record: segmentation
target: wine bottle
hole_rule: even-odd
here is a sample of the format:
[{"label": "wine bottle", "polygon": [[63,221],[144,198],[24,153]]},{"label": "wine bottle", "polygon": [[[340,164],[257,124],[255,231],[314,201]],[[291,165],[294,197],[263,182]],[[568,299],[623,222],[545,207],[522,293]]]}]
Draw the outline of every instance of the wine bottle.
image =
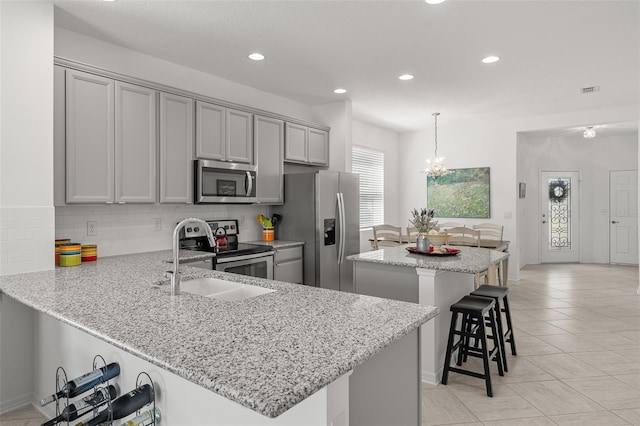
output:
[{"label": "wine bottle", "polygon": [[142,407],[152,402],[154,397],[152,388],[149,384],[145,384],[123,395],[111,402],[109,406],[94,417],[85,422],[80,422],[75,426],[95,426],[108,421],[121,419],[133,413]]},{"label": "wine bottle", "polygon": [[100,406],[105,404],[110,400],[114,400],[117,396],[117,389],[113,384],[107,387],[98,389],[94,394],[88,396],[65,407],[61,413],[56,417],[45,422],[40,426],[53,426],[60,422],[74,420],[86,414],[92,410]]},{"label": "wine bottle", "polygon": [[120,373],[120,368],[118,363],[114,362],[105,366],[92,371],[65,383],[62,389],[56,393],[40,401],[41,407],[61,398],[71,398],[77,396],[106,381],[116,376]]},{"label": "wine bottle", "polygon": [[126,422],[121,424],[120,426],[149,426],[153,424],[159,424],[161,420],[161,416],[159,408],[156,407],[155,410],[151,409],[144,412],[132,419]]}]

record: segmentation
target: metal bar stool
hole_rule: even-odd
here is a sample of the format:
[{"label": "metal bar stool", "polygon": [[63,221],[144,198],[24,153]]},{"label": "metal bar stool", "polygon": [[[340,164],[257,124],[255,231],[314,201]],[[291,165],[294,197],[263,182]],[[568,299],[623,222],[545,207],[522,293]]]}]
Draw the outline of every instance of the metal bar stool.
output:
[{"label": "metal bar stool", "polygon": [[[452,315],[442,380],[442,384],[447,385],[449,372],[453,372],[483,379],[485,380],[487,396],[492,397],[492,389],[489,365],[489,361],[496,361],[500,377],[504,375],[502,355],[500,344],[499,333],[497,329],[495,313],[495,300],[491,298],[470,295],[464,297],[450,307]],[[484,374],[460,368],[450,366],[452,354],[459,349],[457,366],[461,366],[463,357],[470,356],[482,358],[484,370]],[[469,346],[470,339],[475,339],[479,344],[479,348]],[[459,331],[457,327],[459,314],[463,315]],[[493,349],[488,349],[488,336],[493,342]],[[488,335],[486,326],[488,326],[492,334]],[[459,336],[459,340],[454,343],[455,336]]]},{"label": "metal bar stool", "polygon": [[[514,335],[508,300],[509,287],[501,287],[490,285],[482,285],[470,294],[473,295],[493,298],[496,304],[495,307],[498,329],[501,337],[502,357],[504,361],[504,367],[505,371],[508,371],[507,364],[505,342],[509,342],[512,355],[517,355]],[[507,327],[506,332],[502,325],[502,317],[501,313],[504,313],[506,319]]]}]

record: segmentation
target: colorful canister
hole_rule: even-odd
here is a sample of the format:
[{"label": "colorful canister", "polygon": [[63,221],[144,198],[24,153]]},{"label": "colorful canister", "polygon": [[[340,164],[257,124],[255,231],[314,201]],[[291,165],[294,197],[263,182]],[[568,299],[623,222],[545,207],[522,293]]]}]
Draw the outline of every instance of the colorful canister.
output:
[{"label": "colorful canister", "polygon": [[72,266],[76,266],[80,265],[81,261],[81,245],[77,243],[69,243],[65,244],[59,244],[59,258],[60,266],[67,267]]},{"label": "colorful canister", "polygon": [[268,241],[266,242],[274,241],[274,228],[272,227],[268,228],[263,228],[263,241]]},{"label": "colorful canister", "polygon": [[67,238],[63,238],[59,239],[55,239],[55,265],[59,265],[60,263],[60,245],[64,244],[68,244],[72,241],[71,240]]},{"label": "colorful canister", "polygon": [[95,261],[97,258],[97,245],[95,244],[83,244],[81,247],[81,261],[84,262]]}]

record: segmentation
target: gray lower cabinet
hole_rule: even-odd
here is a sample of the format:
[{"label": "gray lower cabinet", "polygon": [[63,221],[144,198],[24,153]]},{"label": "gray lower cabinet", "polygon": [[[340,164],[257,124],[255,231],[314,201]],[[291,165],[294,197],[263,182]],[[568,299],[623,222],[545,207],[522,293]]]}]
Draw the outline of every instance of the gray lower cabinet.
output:
[{"label": "gray lower cabinet", "polygon": [[274,280],[302,284],[303,278],[303,247],[276,248],[274,258]]},{"label": "gray lower cabinet", "polygon": [[228,108],[207,102],[196,101],[196,154],[197,158],[253,164],[253,124],[252,120],[253,114]]},{"label": "gray lower cabinet", "polygon": [[255,154],[257,169],[257,184],[256,193],[258,202],[266,204],[282,204],[284,200],[283,179],[284,167],[283,160],[284,138],[284,122],[277,119],[255,115],[254,122]]},{"label": "gray lower cabinet", "polygon": [[285,132],[285,161],[293,163],[325,166],[329,166],[329,134],[327,131],[308,127],[292,123],[286,123]]},{"label": "gray lower cabinet", "polygon": [[160,203],[174,203],[193,204],[193,156],[194,134],[194,101],[189,98],[161,92],[160,97],[160,198]]},{"label": "gray lower cabinet", "polygon": [[74,70],[66,70],[65,87],[65,131],[55,130],[55,138],[65,136],[65,190],[67,203],[152,203],[156,201],[157,106],[156,91],[146,88]]}]

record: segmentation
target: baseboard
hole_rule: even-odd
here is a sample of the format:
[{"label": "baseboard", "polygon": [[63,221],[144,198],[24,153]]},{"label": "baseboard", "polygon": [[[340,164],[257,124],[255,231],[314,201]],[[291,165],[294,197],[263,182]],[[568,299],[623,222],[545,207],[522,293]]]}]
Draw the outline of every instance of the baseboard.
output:
[{"label": "baseboard", "polygon": [[421,377],[422,382],[424,382],[435,385],[439,384],[442,376],[443,370],[443,368],[441,368],[434,373],[436,374],[427,373],[423,371]]},{"label": "baseboard", "polygon": [[33,403],[34,401],[34,397],[33,393],[29,393],[4,401],[0,401],[0,414],[4,414],[17,409]]}]

